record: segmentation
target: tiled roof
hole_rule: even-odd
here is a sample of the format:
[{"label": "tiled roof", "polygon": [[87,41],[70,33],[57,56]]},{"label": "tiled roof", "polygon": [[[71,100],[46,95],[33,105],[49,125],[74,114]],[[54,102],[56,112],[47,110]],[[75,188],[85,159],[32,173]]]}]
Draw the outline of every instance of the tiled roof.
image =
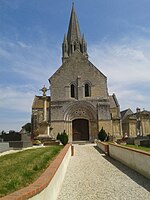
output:
[{"label": "tiled roof", "polygon": [[[35,96],[34,99],[32,106],[32,109],[43,109],[43,97],[41,96]],[[47,108],[49,108],[50,100],[50,96],[45,97],[47,98]]]}]

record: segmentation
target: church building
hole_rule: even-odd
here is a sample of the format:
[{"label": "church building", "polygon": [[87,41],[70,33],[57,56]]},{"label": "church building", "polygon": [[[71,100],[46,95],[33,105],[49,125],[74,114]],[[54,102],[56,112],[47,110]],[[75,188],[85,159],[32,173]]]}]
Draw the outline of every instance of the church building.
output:
[{"label": "church building", "polygon": [[[69,141],[92,141],[97,138],[99,132],[102,127],[109,134],[117,138],[122,138],[120,107],[115,94],[109,96],[107,84],[107,77],[95,66],[88,60],[87,44],[83,35],[81,35],[80,29],[75,9],[73,4],[72,8],[68,30],[67,35],[65,34],[62,46],[62,64],[54,74],[49,78],[50,90],[50,96],[43,97],[41,96],[35,96],[32,107],[32,132],[33,136],[43,134],[47,134],[56,139],[57,134],[65,130],[69,137]],[[42,125],[44,119],[45,119],[45,127],[48,126],[50,130],[40,128]],[[46,118],[44,118],[44,104],[45,104]]]}]

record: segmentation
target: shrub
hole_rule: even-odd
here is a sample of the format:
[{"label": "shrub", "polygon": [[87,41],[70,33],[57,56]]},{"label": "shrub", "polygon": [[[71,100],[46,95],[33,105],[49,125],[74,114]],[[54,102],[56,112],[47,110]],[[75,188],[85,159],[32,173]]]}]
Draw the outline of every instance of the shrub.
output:
[{"label": "shrub", "polygon": [[31,143],[34,145],[38,145],[42,144],[40,140],[35,140]]},{"label": "shrub", "polygon": [[103,141],[107,140],[107,134],[103,128],[104,127],[102,127],[98,134],[98,139],[102,141]]},{"label": "shrub", "polygon": [[68,142],[68,136],[66,132],[65,133],[65,129],[61,134],[59,133],[58,132],[57,139],[60,140],[63,145],[66,145]]},{"label": "shrub", "polygon": [[55,139],[60,140],[60,132],[59,134],[58,132],[57,137],[57,138]]}]

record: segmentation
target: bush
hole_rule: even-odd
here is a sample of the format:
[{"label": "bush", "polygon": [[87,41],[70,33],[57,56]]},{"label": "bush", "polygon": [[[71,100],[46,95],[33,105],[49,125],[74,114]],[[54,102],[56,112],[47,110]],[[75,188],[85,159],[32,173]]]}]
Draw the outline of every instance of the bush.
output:
[{"label": "bush", "polygon": [[107,139],[107,134],[103,128],[104,127],[102,127],[98,134],[98,139],[102,141],[106,141]]},{"label": "bush", "polygon": [[40,140],[35,140],[31,143],[34,145],[38,145],[42,144]]},{"label": "bush", "polygon": [[60,134],[59,132],[57,135],[57,138],[55,139],[60,140],[61,135]]},{"label": "bush", "polygon": [[66,145],[68,142],[68,136],[66,132],[65,133],[65,129],[61,134],[59,132],[57,136],[57,140],[60,140],[63,145]]}]

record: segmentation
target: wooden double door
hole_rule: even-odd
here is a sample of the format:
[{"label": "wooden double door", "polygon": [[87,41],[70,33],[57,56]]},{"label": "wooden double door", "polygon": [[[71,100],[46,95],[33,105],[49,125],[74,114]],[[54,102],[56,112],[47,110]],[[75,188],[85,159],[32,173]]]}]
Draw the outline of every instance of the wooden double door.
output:
[{"label": "wooden double door", "polygon": [[73,133],[73,141],[84,141],[82,140],[86,141],[89,140],[89,121],[85,119],[75,119],[75,121],[74,119],[72,123]]}]

